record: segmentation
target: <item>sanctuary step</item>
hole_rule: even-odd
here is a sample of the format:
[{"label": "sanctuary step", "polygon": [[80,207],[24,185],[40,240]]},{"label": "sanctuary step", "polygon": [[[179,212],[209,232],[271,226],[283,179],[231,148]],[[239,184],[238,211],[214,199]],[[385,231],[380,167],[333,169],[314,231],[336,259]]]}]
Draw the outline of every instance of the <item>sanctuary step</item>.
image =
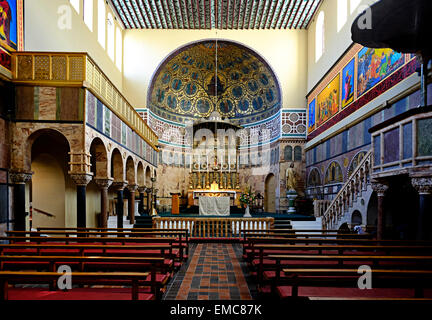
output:
[{"label": "sanctuary step", "polygon": [[135,219],[135,223],[134,228],[152,228],[153,226],[152,217],[150,216],[145,215],[143,216],[136,216]]},{"label": "sanctuary step", "polygon": [[284,218],[275,217],[274,220],[274,228],[277,229],[292,229],[291,220]]}]

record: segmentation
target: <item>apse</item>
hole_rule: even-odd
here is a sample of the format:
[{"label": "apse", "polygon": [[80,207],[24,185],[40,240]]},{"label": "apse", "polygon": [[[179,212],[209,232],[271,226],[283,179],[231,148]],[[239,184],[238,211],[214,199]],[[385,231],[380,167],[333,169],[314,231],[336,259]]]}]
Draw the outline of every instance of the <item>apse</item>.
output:
[{"label": "apse", "polygon": [[165,59],[154,74],[150,87],[147,106],[154,114],[166,120],[182,123],[199,118],[209,117],[212,112],[217,111],[225,118],[238,125],[248,124],[264,120],[277,113],[281,107],[281,96],[280,87],[274,72],[263,58],[252,50],[238,43],[226,40],[203,40],[185,46],[176,50]]}]

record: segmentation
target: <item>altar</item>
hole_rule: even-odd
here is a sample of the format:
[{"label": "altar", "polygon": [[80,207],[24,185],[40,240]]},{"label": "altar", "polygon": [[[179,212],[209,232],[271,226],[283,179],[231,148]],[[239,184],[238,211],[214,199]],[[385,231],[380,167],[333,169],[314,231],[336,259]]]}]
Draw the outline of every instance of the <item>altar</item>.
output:
[{"label": "altar", "polygon": [[204,196],[199,196],[199,216],[230,216],[230,197],[224,197]]}]

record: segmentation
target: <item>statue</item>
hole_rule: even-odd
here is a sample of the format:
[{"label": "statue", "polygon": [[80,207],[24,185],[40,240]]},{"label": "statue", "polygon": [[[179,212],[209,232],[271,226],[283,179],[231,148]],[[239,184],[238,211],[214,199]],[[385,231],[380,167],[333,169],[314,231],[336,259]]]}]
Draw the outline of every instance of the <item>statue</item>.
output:
[{"label": "statue", "polygon": [[286,169],[286,187],[287,191],[286,194],[288,201],[288,208],[287,213],[292,214],[296,213],[295,202],[296,197],[297,199],[296,184],[296,174],[294,168],[294,163],[291,163],[290,167]]},{"label": "statue", "polygon": [[296,190],[296,173],[294,169],[294,163],[291,163],[290,167],[286,170],[286,189],[289,190]]}]

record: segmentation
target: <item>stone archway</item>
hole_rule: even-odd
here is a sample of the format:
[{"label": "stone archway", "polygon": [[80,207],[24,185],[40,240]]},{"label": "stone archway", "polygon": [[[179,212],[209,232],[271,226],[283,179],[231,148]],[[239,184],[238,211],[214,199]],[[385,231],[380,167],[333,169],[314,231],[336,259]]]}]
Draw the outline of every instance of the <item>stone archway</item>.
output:
[{"label": "stone archway", "polygon": [[56,130],[44,129],[36,132],[29,137],[29,141],[32,176],[31,184],[29,189],[33,212],[30,222],[30,228],[45,227],[65,227],[68,219],[65,209],[75,202],[67,198],[67,189],[73,190],[74,185],[68,175],[69,157],[70,148],[69,143],[66,137]]},{"label": "stone archway", "polygon": [[271,173],[266,177],[265,184],[265,185],[264,208],[265,212],[269,212],[273,213],[276,212],[276,179],[274,174]]}]

